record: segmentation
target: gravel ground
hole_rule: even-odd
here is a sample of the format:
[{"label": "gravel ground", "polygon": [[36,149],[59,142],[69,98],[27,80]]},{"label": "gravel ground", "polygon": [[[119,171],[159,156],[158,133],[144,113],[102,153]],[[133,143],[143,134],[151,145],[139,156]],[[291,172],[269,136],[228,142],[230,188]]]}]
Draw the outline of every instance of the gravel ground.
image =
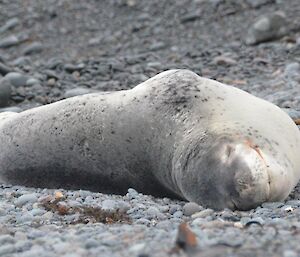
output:
[{"label": "gravel ground", "polygon": [[[82,1],[60,0],[0,0],[0,111],[19,111],[88,92],[117,90],[130,88],[164,70],[175,68],[187,68],[201,75],[234,85],[253,94],[273,102],[293,115],[300,117],[300,65],[300,9],[299,0],[192,0],[152,1],[140,0],[101,0]],[[67,257],[86,256],[217,256],[277,256],[292,257],[300,255],[300,185],[296,188],[287,201],[280,203],[266,203],[254,210],[243,212],[226,210],[218,212],[190,203],[143,195],[130,188],[125,196],[107,195],[85,191],[68,191],[61,189],[42,189],[5,185],[0,185],[0,256],[63,256]]]}]

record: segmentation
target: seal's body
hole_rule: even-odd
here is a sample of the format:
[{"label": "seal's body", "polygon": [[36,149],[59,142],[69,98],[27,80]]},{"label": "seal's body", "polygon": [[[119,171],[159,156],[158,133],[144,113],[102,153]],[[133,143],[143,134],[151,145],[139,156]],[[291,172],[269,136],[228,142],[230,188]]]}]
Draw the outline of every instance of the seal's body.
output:
[{"label": "seal's body", "polygon": [[175,197],[190,200],[211,208],[250,209],[266,201],[279,201],[286,198],[300,178],[300,134],[298,128],[288,116],[276,106],[236,88],[203,78],[188,70],[171,70],[160,74],[129,90],[106,93],[98,93],[79,96],[19,113],[8,113],[0,115],[0,181],[8,183],[51,188],[78,188],[109,193],[125,193],[130,186],[139,191],[153,195]]}]

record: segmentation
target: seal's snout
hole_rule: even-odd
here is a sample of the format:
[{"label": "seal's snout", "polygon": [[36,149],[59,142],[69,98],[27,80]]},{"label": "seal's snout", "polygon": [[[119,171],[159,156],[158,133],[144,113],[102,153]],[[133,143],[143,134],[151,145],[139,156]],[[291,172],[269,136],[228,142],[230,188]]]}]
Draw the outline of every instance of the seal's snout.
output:
[{"label": "seal's snout", "polygon": [[226,208],[244,210],[248,210],[257,207],[262,203],[270,200],[270,182],[268,166],[261,151],[257,148],[251,146],[244,142],[236,142],[229,139],[221,139],[209,148],[205,155],[201,152],[202,158],[191,157],[192,153],[187,155],[191,158],[188,161],[189,165],[185,165],[186,169],[183,171],[182,178],[180,183],[182,192],[186,199],[197,202],[204,206],[219,210]]},{"label": "seal's snout", "polygon": [[232,175],[233,181],[232,179],[233,184],[228,187],[231,200],[235,208],[242,210],[246,210],[257,207],[260,204],[269,200],[270,192],[270,184],[269,167],[266,162],[262,153],[258,147],[247,142],[226,146],[230,148],[230,153],[228,156],[228,149],[225,153],[228,157],[225,165]]}]

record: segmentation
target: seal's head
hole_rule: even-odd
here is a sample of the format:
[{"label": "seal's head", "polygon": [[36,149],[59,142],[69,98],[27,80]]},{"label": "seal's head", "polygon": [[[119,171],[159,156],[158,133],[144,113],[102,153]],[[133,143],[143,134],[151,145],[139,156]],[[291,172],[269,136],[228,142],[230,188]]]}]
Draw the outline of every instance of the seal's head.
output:
[{"label": "seal's head", "polygon": [[207,207],[219,210],[226,208],[244,210],[248,210],[254,208],[267,201],[280,201],[287,197],[294,185],[293,181],[279,164],[266,153],[257,145],[253,144],[249,139],[235,141],[227,137],[216,140],[205,152],[195,147],[187,155],[185,164],[181,166],[182,170],[180,178],[179,187],[182,193],[187,200],[196,202]]}]

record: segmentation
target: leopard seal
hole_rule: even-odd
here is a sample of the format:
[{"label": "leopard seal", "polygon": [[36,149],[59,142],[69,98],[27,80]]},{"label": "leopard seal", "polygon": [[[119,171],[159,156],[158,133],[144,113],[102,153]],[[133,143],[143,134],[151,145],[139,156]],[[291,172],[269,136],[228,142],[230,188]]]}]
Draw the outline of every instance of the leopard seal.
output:
[{"label": "leopard seal", "polygon": [[124,194],[130,186],[146,194],[184,199],[218,210],[225,208],[247,210],[255,207],[266,201],[280,201],[285,199],[297,183],[300,176],[300,134],[297,127],[289,116],[276,106],[236,88],[200,76],[188,70],[170,70],[159,74],[132,89],[107,93],[94,93],[71,98],[18,113],[5,113],[0,116],[0,182],[38,187],[77,189],[86,189],[99,192]]}]

